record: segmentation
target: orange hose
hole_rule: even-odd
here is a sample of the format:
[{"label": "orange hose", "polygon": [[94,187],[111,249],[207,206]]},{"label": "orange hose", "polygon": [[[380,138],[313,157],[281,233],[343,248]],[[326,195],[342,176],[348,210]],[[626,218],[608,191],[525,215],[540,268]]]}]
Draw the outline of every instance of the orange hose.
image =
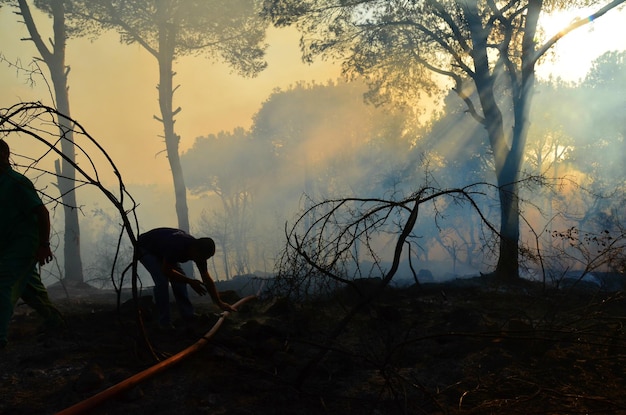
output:
[{"label": "orange hose", "polygon": [[[116,395],[132,388],[141,382],[174,365],[206,345],[219,329],[225,319],[230,313],[225,310],[211,329],[201,338],[195,343],[187,348],[163,361],[143,371],[136,374],[117,384],[110,387],[99,393],[68,408],[57,413],[56,415],[70,415],[83,414]],[[255,294],[241,299],[233,305],[235,309],[250,300],[256,298]]]}]

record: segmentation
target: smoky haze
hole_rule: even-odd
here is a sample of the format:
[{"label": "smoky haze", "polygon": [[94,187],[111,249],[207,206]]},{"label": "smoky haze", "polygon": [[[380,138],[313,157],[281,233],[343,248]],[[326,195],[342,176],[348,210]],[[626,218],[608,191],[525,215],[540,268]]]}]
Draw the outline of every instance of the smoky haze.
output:
[{"label": "smoky haze", "polygon": [[[240,80],[224,66],[195,57],[183,57],[176,63],[177,81],[181,86],[174,99],[183,108],[177,119],[181,141],[181,159],[187,187],[192,234],[214,237],[219,247],[211,266],[217,280],[243,274],[275,272],[276,261],[285,244],[285,222],[292,223],[301,210],[320,200],[347,197],[398,198],[411,193],[426,182],[441,189],[494,181],[484,130],[466,112],[462,102],[453,94],[418,101],[414,108],[376,107],[363,100],[368,88],[360,81],[347,82],[339,78],[340,68],[330,63],[300,64],[297,35],[294,31],[272,29],[268,34],[268,69],[254,79]],[[566,247],[568,228],[577,227],[594,235],[617,225],[624,214],[624,124],[626,68],[622,51],[597,56],[579,82],[544,78],[534,97],[524,172],[550,179],[550,187],[532,183],[522,189],[524,208],[523,242],[529,245],[540,244],[555,255],[546,258],[555,262]],[[158,81],[154,60],[134,46],[120,46],[116,35],[109,32],[94,42],[82,39],[68,41],[68,64],[72,66],[70,95],[75,118],[105,147],[120,168],[128,189],[138,204],[137,213],[142,231],[159,226],[177,226],[170,173],[158,124],[151,119],[158,109],[154,87]],[[418,269],[429,269],[435,279],[476,274],[492,268],[494,259],[489,253],[490,239],[469,207],[443,201],[426,209],[415,229]],[[107,282],[121,222],[105,200],[94,191],[79,188],[81,231],[86,279],[96,286]],[[34,88],[27,84],[22,72],[2,64],[0,81],[3,88],[2,107],[21,101],[49,101],[44,80],[39,77]],[[22,30],[5,7],[1,9],[2,53],[6,61],[28,63],[34,52],[14,34]],[[478,201],[487,218],[497,221],[496,194],[487,194]],[[383,261],[390,259],[391,248],[383,236],[377,243]],[[63,217],[53,212],[53,232],[63,231]],[[17,141],[13,147],[18,155],[28,155],[31,149]],[[53,283],[59,275],[59,271],[49,267],[45,282]],[[578,268],[582,264],[573,259],[557,265],[563,268]],[[131,254],[125,245],[121,259],[128,261]],[[405,262],[402,274],[410,273]]]}]

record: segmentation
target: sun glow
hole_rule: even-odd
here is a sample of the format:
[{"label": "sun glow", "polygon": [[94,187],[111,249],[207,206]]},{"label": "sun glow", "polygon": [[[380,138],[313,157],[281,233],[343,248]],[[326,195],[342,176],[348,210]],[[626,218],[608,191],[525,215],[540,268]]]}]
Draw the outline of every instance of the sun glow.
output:
[{"label": "sun glow", "polygon": [[548,39],[561,31],[574,21],[578,19],[583,19],[590,22],[563,36],[553,47],[547,59],[537,66],[537,75],[541,78],[558,77],[566,81],[577,81],[585,77],[593,61],[605,52],[615,50],[626,50],[626,30],[624,26],[626,19],[626,8],[621,7],[607,13],[594,21],[590,16],[596,9],[569,10],[547,15],[541,15],[540,24]]}]

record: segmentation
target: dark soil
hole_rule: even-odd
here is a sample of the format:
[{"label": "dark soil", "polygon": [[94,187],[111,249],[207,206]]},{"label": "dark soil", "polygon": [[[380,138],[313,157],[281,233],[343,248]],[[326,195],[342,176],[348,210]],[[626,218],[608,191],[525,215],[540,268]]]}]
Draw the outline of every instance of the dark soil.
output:
[{"label": "dark soil", "polygon": [[[386,289],[375,301],[360,308],[334,341],[331,335],[359,298],[344,291],[329,300],[303,304],[269,296],[245,303],[238,312],[229,315],[214,336],[186,358],[93,405],[94,396],[146,370],[167,357],[197,343],[218,321],[217,309],[205,298],[193,298],[203,318],[169,332],[159,331],[150,319],[151,307],[144,304],[146,332],[154,353],[145,346],[132,301],[118,309],[115,294],[88,288],[49,292],[67,320],[67,331],[48,333],[39,330],[37,316],[25,305],[18,306],[11,327],[9,346],[0,353],[0,413],[14,415],[68,413],[108,414],[412,414],[626,414],[626,337],[623,327],[626,316],[626,301],[621,293],[603,293],[575,288],[567,291],[546,290],[540,285],[497,286],[482,278],[403,289]],[[226,292],[229,301],[235,302],[234,292]]]}]

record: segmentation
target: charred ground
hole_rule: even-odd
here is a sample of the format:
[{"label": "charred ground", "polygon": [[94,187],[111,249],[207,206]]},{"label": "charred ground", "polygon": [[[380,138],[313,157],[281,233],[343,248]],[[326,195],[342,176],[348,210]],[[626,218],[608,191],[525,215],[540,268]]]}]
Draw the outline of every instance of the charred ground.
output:
[{"label": "charred ground", "polygon": [[[574,287],[568,290],[548,290],[540,284],[522,283],[512,286],[495,285],[485,277],[402,289],[388,289],[374,302],[361,309],[333,343],[325,341],[356,298],[340,294],[325,301],[298,303],[270,296],[246,303],[238,313],[231,314],[211,341],[191,357],[90,410],[90,414],[324,414],[471,414],[626,413],[625,387],[626,339],[623,326],[626,316],[626,300],[621,292],[602,292]],[[40,333],[37,318],[26,306],[18,306],[11,328],[9,347],[1,353],[0,414],[53,414],[72,406],[156,363],[142,344],[133,304],[127,304],[118,309],[114,293],[76,287],[68,292],[51,290],[51,294],[67,319],[68,327],[64,333]],[[205,299],[193,299],[204,318],[171,332],[158,331],[150,322],[150,306],[145,309],[148,338],[161,357],[173,354],[197,342],[217,321],[216,309]],[[306,366],[322,349],[326,352],[319,364]],[[235,293],[228,292],[233,302]]]}]

